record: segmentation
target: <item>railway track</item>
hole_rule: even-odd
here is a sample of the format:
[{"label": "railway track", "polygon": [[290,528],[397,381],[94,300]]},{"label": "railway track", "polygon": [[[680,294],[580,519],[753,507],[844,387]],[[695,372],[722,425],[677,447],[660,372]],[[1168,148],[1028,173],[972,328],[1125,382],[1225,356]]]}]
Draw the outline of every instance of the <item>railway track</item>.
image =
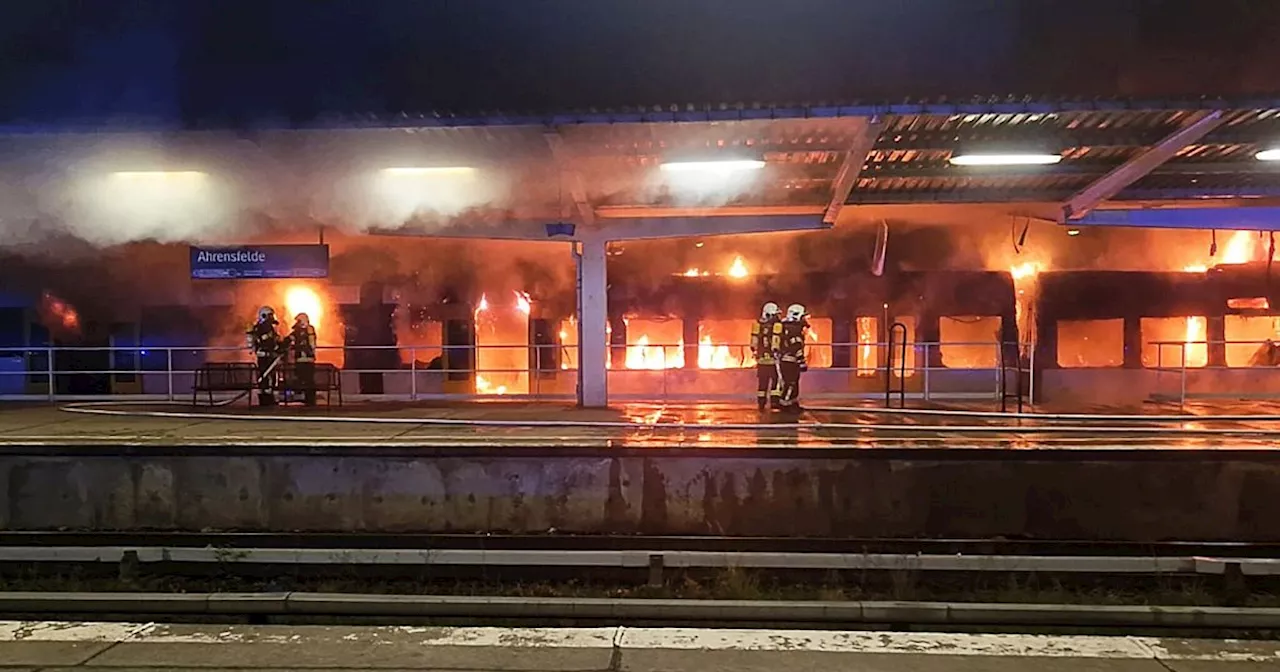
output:
[{"label": "railway track", "polygon": [[357,533],[144,532],[42,532],[0,532],[0,547],[164,547],[248,549],[351,549],[553,551],[679,551],[688,552],[896,554],[1022,556],[1191,557],[1280,558],[1280,542],[1159,541],[1155,542],[1135,542],[1076,540],[936,539],[822,538],[605,535],[377,534]]}]

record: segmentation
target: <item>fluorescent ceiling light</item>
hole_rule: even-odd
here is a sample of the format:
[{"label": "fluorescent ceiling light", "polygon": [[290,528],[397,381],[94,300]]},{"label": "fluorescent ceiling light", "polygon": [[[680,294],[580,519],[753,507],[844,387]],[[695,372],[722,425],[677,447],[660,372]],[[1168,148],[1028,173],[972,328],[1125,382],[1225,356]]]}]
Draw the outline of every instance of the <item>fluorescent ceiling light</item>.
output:
[{"label": "fluorescent ceiling light", "polygon": [[959,166],[999,166],[1022,165],[1049,165],[1058,163],[1062,159],[1061,155],[1042,153],[981,153],[977,154],[962,154],[951,157],[950,163]]},{"label": "fluorescent ceiling light", "polygon": [[394,167],[382,169],[383,174],[390,177],[425,177],[470,175],[475,172],[475,168],[466,166],[445,166],[441,167]]},{"label": "fluorescent ceiling light", "polygon": [[1255,156],[1255,158],[1262,161],[1280,161],[1280,147],[1259,151]]},{"label": "fluorescent ceiling light", "polygon": [[687,161],[662,163],[659,169],[669,172],[692,172],[696,171],[709,172],[726,172],[762,169],[767,164],[762,160],[724,160],[722,161]]},{"label": "fluorescent ceiling light", "polygon": [[117,179],[130,180],[149,180],[158,181],[162,180],[191,179],[201,179],[207,176],[205,173],[198,171],[119,171],[111,174]]}]

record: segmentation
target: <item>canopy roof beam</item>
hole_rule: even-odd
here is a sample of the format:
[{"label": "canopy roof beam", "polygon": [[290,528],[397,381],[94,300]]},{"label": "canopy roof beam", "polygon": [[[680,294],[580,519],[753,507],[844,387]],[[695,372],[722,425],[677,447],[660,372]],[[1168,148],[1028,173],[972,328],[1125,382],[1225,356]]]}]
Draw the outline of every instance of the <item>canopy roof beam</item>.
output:
[{"label": "canopy roof beam", "polygon": [[1063,221],[1073,221],[1085,216],[1092,210],[1144,177],[1188,146],[1197,142],[1224,122],[1226,117],[1222,109],[1198,113],[1193,120],[1141,154],[1119,166],[1069,198],[1063,205]]}]

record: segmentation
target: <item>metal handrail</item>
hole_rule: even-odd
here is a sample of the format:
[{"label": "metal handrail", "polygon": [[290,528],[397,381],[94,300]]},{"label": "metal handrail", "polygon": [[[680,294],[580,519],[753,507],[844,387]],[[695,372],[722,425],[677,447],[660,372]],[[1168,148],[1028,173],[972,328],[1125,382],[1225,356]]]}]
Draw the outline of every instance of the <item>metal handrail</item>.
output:
[{"label": "metal handrail", "polygon": [[[18,376],[28,377],[27,386],[36,385],[38,392],[0,394],[5,399],[69,398],[67,394],[59,394],[57,382],[64,376],[112,376],[111,385],[143,385],[161,375],[167,379],[163,393],[155,391],[130,395],[120,391],[68,395],[72,397],[115,395],[175,398],[187,395],[199,367],[209,360],[251,362],[246,348],[230,346],[60,346],[0,348],[0,359],[21,360],[20,368],[0,371],[0,381]],[[344,373],[409,375],[409,399],[421,398],[420,373],[435,376],[466,374],[465,381],[473,377],[528,376],[530,393],[508,394],[512,397],[556,396],[555,390],[545,390],[547,376],[559,372],[576,376],[576,346],[559,344],[493,345],[461,344],[457,345],[319,346],[319,362],[326,363],[326,353],[342,352],[349,356],[357,352],[392,352],[400,365],[393,368],[346,367]],[[865,379],[867,373],[903,379],[918,371],[925,375],[924,393],[928,395],[928,375],[931,370],[975,371],[992,370],[997,367],[929,367],[928,349],[956,345],[999,347],[995,342],[910,343],[899,337],[900,356],[896,369],[881,362],[841,367],[814,366],[819,371],[851,373]],[[499,350],[530,351],[528,368],[448,366],[450,353],[469,352],[472,364],[478,363],[482,352]],[[610,375],[663,375],[663,392],[654,396],[667,396],[667,381],[691,371],[741,371],[751,367],[749,355],[742,356],[739,363],[725,368],[699,368],[695,360],[683,368],[610,368]],[[93,352],[107,360],[107,367],[73,368],[66,364],[66,356]],[[807,347],[823,350],[843,346],[854,348],[875,347],[879,353],[888,344],[857,342],[844,343],[810,342]],[[534,352],[548,350],[571,356],[561,357],[556,368],[543,364]],[[485,390],[472,393],[457,391],[427,393],[427,397],[489,397]],[[926,353],[924,359],[908,367],[906,355],[912,346]],[[444,354],[441,368],[425,368],[419,360],[423,356],[433,358]],[[864,388],[851,383],[847,395],[859,396]],[[680,347],[676,345],[649,344],[645,347]],[[899,387],[905,404],[905,381]],[[828,396],[844,394],[836,391],[824,393]],[[733,344],[715,344],[745,348]]]}]

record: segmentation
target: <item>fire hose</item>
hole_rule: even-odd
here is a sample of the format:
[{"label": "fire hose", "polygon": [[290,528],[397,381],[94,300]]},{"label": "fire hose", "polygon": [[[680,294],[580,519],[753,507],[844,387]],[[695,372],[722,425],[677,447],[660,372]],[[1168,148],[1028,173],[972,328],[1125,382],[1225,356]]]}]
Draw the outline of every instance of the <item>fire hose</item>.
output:
[{"label": "fire hose", "polygon": [[215,402],[211,404],[211,407],[222,407],[231,405],[243,399],[261,386],[264,381],[269,377],[283,360],[285,355],[282,353],[277,356],[263,373],[255,381],[252,388],[239,393],[235,396],[228,399]]}]

